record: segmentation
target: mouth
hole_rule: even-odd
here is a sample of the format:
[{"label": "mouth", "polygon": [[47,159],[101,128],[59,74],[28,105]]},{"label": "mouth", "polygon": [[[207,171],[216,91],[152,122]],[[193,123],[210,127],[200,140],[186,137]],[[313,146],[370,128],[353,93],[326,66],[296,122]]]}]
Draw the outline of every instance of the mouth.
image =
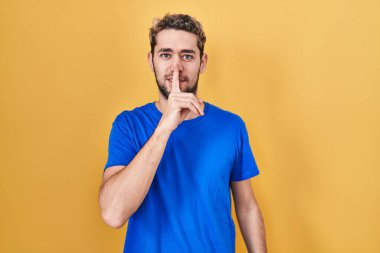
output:
[{"label": "mouth", "polygon": [[[188,81],[185,79],[179,79],[179,82],[182,83]],[[168,78],[170,79],[167,79],[169,83],[172,83],[172,78]]]}]

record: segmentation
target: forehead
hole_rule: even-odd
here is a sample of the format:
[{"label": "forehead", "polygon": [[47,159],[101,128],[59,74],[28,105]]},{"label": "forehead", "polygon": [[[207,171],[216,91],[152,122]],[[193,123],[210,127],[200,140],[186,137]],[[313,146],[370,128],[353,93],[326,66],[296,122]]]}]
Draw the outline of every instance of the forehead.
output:
[{"label": "forehead", "polygon": [[157,34],[156,39],[156,44],[155,51],[157,51],[161,48],[170,48],[174,50],[175,51],[179,51],[183,49],[192,49],[197,52],[199,52],[199,50],[197,46],[197,37],[195,34],[185,31],[181,30],[169,29],[164,29]]}]

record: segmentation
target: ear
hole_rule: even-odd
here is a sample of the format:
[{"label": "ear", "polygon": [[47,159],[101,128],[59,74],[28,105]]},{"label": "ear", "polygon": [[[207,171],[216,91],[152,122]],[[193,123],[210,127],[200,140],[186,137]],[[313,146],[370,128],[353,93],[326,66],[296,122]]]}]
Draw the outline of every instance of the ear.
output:
[{"label": "ear", "polygon": [[200,73],[203,73],[205,70],[207,65],[208,57],[207,53],[203,53],[201,60]]},{"label": "ear", "polygon": [[147,57],[148,63],[152,72],[154,72],[153,63],[153,56],[151,52],[149,50]]}]

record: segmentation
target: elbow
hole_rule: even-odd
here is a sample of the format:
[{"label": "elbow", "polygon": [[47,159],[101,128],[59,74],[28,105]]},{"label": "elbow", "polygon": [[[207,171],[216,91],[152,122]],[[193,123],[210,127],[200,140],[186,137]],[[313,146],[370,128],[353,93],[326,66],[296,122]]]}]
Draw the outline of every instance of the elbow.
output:
[{"label": "elbow", "polygon": [[130,216],[123,217],[122,215],[116,215],[108,211],[102,211],[101,213],[103,221],[109,226],[113,228],[118,229],[124,226],[125,222],[126,223]]},{"label": "elbow", "polygon": [[127,206],[111,204],[109,200],[108,201],[104,198],[102,194],[100,192],[98,201],[102,218],[105,223],[109,226],[113,228],[118,229],[125,225],[126,223],[136,210],[131,207],[132,206]]},{"label": "elbow", "polygon": [[127,209],[122,210],[118,210],[100,205],[101,211],[101,215],[104,222],[109,226],[113,228],[118,229],[124,226],[129,219],[134,213],[137,210],[127,208]]},{"label": "elbow", "polygon": [[110,220],[103,219],[106,224],[111,227],[115,229],[119,229],[120,228],[124,226],[122,225],[126,224],[117,220],[113,220],[109,219]]}]

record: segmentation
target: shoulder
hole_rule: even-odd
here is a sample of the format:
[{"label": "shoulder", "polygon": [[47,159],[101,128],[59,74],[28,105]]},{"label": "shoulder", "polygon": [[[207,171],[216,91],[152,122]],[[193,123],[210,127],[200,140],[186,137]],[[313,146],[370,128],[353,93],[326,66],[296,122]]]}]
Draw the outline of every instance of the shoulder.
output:
[{"label": "shoulder", "polygon": [[209,103],[210,110],[210,114],[214,117],[218,118],[219,120],[223,121],[223,124],[234,126],[239,128],[245,125],[244,121],[241,116],[235,113],[228,110],[224,109],[220,107]]},{"label": "shoulder", "polygon": [[114,122],[120,123],[124,122],[124,123],[134,119],[139,118],[148,113],[151,108],[150,108],[152,103],[148,103],[134,108],[132,109],[126,109],[117,114],[115,118]]}]

